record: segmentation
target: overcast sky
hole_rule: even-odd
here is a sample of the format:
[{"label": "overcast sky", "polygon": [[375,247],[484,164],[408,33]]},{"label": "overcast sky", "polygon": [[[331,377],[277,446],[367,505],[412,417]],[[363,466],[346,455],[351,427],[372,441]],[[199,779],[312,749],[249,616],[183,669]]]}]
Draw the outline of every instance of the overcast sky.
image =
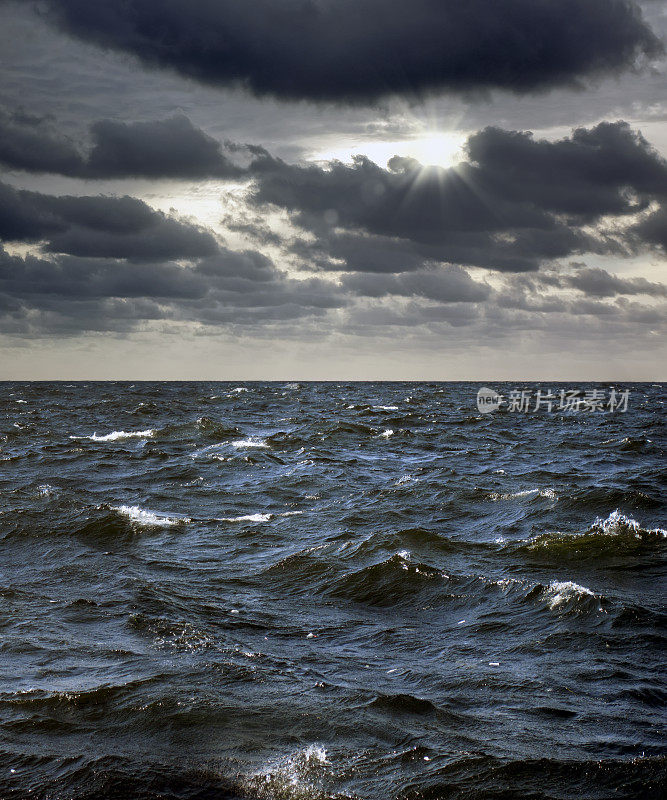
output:
[{"label": "overcast sky", "polygon": [[658,0],[388,0],[43,0],[0,0],[0,379],[509,379],[666,379],[667,105],[664,46],[667,4]]}]

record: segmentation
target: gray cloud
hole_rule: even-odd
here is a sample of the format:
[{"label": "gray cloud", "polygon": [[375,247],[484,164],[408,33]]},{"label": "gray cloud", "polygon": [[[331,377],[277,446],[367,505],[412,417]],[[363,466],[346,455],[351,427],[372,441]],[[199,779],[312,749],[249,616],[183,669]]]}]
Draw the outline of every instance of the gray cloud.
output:
[{"label": "gray cloud", "polygon": [[491,295],[491,289],[487,284],[474,281],[467,272],[459,267],[453,266],[443,269],[402,273],[397,275],[356,273],[342,277],[342,286],[359,295],[370,297],[380,297],[388,295],[411,297],[419,297],[444,303],[467,303],[484,301]]},{"label": "gray cloud", "polygon": [[590,296],[601,297],[612,297],[616,295],[630,295],[643,294],[655,297],[667,297],[667,285],[651,282],[642,277],[634,278],[620,278],[600,268],[583,268],[578,270],[572,275],[563,278],[562,282],[567,285],[573,287]]},{"label": "gray cloud", "polygon": [[161,120],[131,123],[100,119],[90,126],[90,148],[84,153],[69,140],[56,132],[51,121],[15,113],[1,112],[0,117],[0,163],[11,169],[32,172],[53,173],[88,179],[128,178],[233,179],[245,174],[247,167],[234,161],[248,161],[262,149],[228,144],[225,153],[220,143],[197,128],[183,115]]},{"label": "gray cloud", "polygon": [[149,66],[167,67],[201,82],[218,85],[241,85],[260,95],[320,101],[364,102],[389,94],[417,95],[427,92],[470,92],[497,88],[519,93],[580,84],[583,79],[630,68],[642,57],[653,57],[661,51],[660,43],[643,19],[637,3],[628,0],[506,0],[501,4],[493,0],[380,0],[319,0],[315,2],[258,0],[250,5],[227,0],[192,0],[159,4],[149,0],[120,3],[115,0],[45,0],[51,19],[67,32],[97,44],[133,53]]},{"label": "gray cloud", "polygon": [[31,336],[110,330],[126,332],[147,321],[195,322],[206,325],[238,325],[255,327],[268,320],[276,321],[323,315],[329,310],[343,307],[348,302],[336,285],[319,279],[295,280],[281,272],[265,257],[254,251],[236,252],[221,248],[216,254],[200,260],[190,267],[168,262],[133,263],[126,260],[58,255],[47,258],[31,255],[17,256],[0,249],[0,332]]},{"label": "gray cloud", "polygon": [[[427,262],[448,262],[506,271],[529,271],[558,258],[589,253],[625,254],[663,242],[664,220],[660,213],[624,231],[617,225],[667,196],[667,163],[639,133],[621,121],[578,130],[560,141],[535,140],[531,134],[487,128],[468,139],[468,160],[448,169],[423,167],[412,159],[393,157],[386,170],[361,155],[351,164],[291,165],[265,155],[254,164],[255,179],[249,200],[258,208],[269,204],[286,210],[295,224],[316,234],[316,240],[297,240],[292,249],[320,269],[391,271],[421,268]],[[616,225],[601,224],[604,217],[616,217]]]},{"label": "gray cloud", "polygon": [[634,233],[641,239],[652,243],[661,247],[663,251],[667,251],[667,205],[664,204],[634,227]]},{"label": "gray cloud", "polygon": [[154,210],[141,200],[131,197],[95,196],[91,197],[55,196],[17,189],[0,182],[0,240],[11,242],[32,242],[45,241],[44,249],[50,252],[92,257],[125,258],[132,260],[191,259],[214,255],[219,249],[217,241],[209,230]]}]

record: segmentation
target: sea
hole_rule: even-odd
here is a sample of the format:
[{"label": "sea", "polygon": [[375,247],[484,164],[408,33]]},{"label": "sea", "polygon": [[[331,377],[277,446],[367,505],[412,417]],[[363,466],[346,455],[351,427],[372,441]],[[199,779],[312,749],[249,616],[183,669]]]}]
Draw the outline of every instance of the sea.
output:
[{"label": "sea", "polygon": [[[477,383],[416,382],[5,382],[0,385],[0,796],[3,800],[162,799],[277,800],[612,799],[664,798],[667,770],[665,645],[667,540],[665,445],[665,384],[494,383],[487,387],[507,398],[525,395],[528,402],[479,411]],[[576,391],[598,399],[580,406],[559,402]],[[625,409],[608,401],[625,393]]]}]

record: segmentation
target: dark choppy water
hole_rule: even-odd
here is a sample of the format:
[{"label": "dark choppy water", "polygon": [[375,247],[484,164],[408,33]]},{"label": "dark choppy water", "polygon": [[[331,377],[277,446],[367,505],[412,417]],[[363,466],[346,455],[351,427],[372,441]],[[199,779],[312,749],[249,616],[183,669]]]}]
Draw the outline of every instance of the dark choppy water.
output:
[{"label": "dark choppy water", "polygon": [[472,384],[3,384],[0,400],[0,797],[5,798],[410,798],[658,798],[666,773],[664,639],[665,537],[664,386],[634,385],[627,414],[478,414]]}]

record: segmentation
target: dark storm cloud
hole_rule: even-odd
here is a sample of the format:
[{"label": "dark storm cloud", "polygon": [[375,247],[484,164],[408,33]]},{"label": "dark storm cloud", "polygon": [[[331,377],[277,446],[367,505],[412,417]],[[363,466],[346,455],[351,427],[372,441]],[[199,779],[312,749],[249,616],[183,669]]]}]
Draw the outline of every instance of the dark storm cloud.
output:
[{"label": "dark storm cloud", "polygon": [[11,255],[0,247],[0,332],[29,336],[77,334],[91,330],[128,332],[141,323],[152,321],[193,322],[208,325],[234,325],[255,327],[269,321],[293,320],[304,317],[320,317],[330,310],[343,307],[348,301],[337,285],[317,279],[295,280],[276,269],[270,260],[255,251],[234,252],[222,247],[217,253],[188,266],[167,262],[131,262],[121,259],[79,257],[70,255],[56,255],[49,257]]},{"label": "dark storm cloud", "polygon": [[667,205],[662,205],[645,219],[636,225],[634,229],[635,234],[641,239],[652,243],[667,251]]},{"label": "dark storm cloud", "polygon": [[188,118],[183,115],[157,121],[127,123],[110,120],[100,120],[92,124],[90,130],[91,147],[85,155],[67,139],[54,132],[52,122],[5,112],[0,114],[0,163],[10,169],[59,174],[81,178],[180,178],[184,179],[209,178],[229,179],[244,175],[246,168],[233,162],[230,157],[236,154],[248,158],[260,150],[237,145],[227,145],[229,153],[223,153],[221,144],[193,125]]},{"label": "dark storm cloud", "polygon": [[444,303],[471,303],[485,301],[491,293],[491,289],[487,284],[474,281],[467,272],[459,267],[453,266],[445,269],[402,273],[398,275],[369,274],[359,273],[346,276],[342,279],[342,286],[358,295],[370,297],[381,297],[387,295],[410,297],[419,297]]},{"label": "dark storm cloud", "polygon": [[88,158],[87,171],[93,177],[121,177],[125,176],[199,178],[212,177],[234,177],[242,173],[241,169],[235,166],[222,154],[220,143],[193,126],[184,115],[165,120],[150,122],[123,123],[107,120],[94,123],[91,128],[93,146]]},{"label": "dark storm cloud", "polygon": [[[531,134],[487,128],[468,138],[468,160],[448,169],[423,167],[412,159],[393,157],[386,170],[361,155],[351,165],[335,161],[326,167],[290,165],[267,156],[258,159],[249,200],[258,208],[266,204],[286,209],[294,223],[316,234],[316,240],[298,240],[292,249],[319,268],[393,272],[417,268],[430,261],[443,261],[507,271],[528,271],[554,259],[585,253],[627,253],[638,247],[663,242],[664,218],[658,213],[624,233],[617,224],[667,196],[667,163],[639,133],[621,121],[573,131],[571,136],[558,141],[535,140]],[[602,226],[602,218],[616,217],[616,227]]]},{"label": "dark storm cloud", "polygon": [[207,84],[243,86],[260,95],[321,101],[363,102],[393,93],[470,92],[497,88],[522,93],[578,83],[588,77],[617,72],[660,52],[660,43],[645,22],[636,3],[631,0],[471,0],[260,0],[243,3],[233,0],[173,0],[169,2],[101,0],[47,0],[39,6],[65,31],[101,46],[132,52],[148,65],[169,68]]},{"label": "dark storm cloud", "polygon": [[141,200],[131,197],[94,196],[90,197],[55,196],[24,190],[19,190],[0,182],[0,240],[11,242],[44,242],[45,251],[81,256],[107,258],[124,258],[132,260],[193,259],[214,255],[220,248],[210,231],[152,209]]},{"label": "dark storm cloud", "polygon": [[545,272],[508,276],[504,279],[506,290],[523,294],[538,294],[545,291],[574,289],[590,298],[609,298],[621,295],[645,295],[656,299],[667,298],[667,286],[662,283],[652,282],[642,277],[624,278],[597,267],[591,267],[578,263],[569,264],[570,269],[563,271],[549,270]]},{"label": "dark storm cloud", "polygon": [[[562,213],[585,220],[594,219],[604,214],[626,214],[646,206],[652,197],[667,197],[667,164],[638,131],[633,131],[626,122],[601,122],[591,129],[580,128],[573,131],[571,137],[554,142],[535,140],[530,133],[487,128],[470,136],[467,145],[469,159],[484,171],[484,182],[493,192],[513,201],[526,201],[548,211]],[[629,191],[636,193],[634,199]]]},{"label": "dark storm cloud", "polygon": [[82,166],[81,155],[72,142],[54,132],[49,121],[35,116],[0,111],[0,163],[9,168],[32,172],[55,173],[70,175],[78,175]]},{"label": "dark storm cloud", "polygon": [[618,295],[630,295],[643,294],[655,297],[667,297],[667,285],[651,282],[642,277],[632,278],[620,278],[600,268],[580,268],[574,275],[563,277],[563,282],[567,285],[573,287],[590,296],[594,296],[603,298]]}]

